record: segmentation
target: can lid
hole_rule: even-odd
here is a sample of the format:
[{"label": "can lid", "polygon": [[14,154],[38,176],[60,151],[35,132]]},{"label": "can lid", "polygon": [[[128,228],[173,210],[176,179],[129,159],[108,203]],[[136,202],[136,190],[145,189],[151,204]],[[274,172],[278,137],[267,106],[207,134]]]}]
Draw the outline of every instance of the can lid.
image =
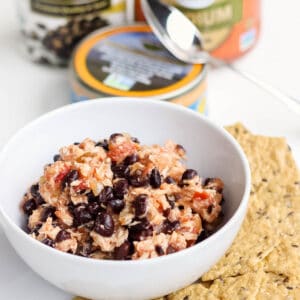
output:
[{"label": "can lid", "polygon": [[164,47],[157,38],[148,25],[144,24],[133,24],[133,25],[109,27],[95,32],[82,41],[77,48],[74,54],[72,63],[73,73],[77,81],[96,92],[105,95],[136,97],[156,97],[160,99],[168,99],[186,91],[192,88],[201,81],[205,73],[203,65],[199,64],[196,65],[184,63],[174,58]]},{"label": "can lid", "polygon": [[201,33],[195,25],[179,10],[175,7],[162,2],[158,0],[141,0],[142,9],[146,20],[159,40],[172,55],[181,61],[193,63],[207,63],[209,60],[209,54],[203,50],[203,39]]}]

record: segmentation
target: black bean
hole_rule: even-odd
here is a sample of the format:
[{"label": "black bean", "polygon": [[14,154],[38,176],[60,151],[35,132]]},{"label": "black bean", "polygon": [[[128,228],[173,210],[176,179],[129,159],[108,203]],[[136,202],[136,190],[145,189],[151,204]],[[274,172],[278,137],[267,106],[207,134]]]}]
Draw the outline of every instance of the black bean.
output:
[{"label": "black bean", "polygon": [[69,232],[65,230],[60,230],[62,231],[59,231],[55,239],[55,243],[56,242],[58,243],[71,238],[71,234]]},{"label": "black bean", "polygon": [[36,198],[40,196],[39,189],[39,184],[35,184],[31,186],[30,191],[31,194],[33,198]]},{"label": "black bean", "polygon": [[207,178],[204,183],[204,187],[208,189],[211,189],[217,191],[218,193],[222,193],[224,185],[221,179],[217,178]]},{"label": "black bean", "polygon": [[103,139],[105,140],[100,141],[95,144],[96,147],[101,147],[105,150],[107,151],[109,150],[108,146],[108,142],[107,139]]},{"label": "black bean", "polygon": [[170,234],[174,231],[180,227],[180,222],[178,221],[174,221],[172,222],[167,219],[163,222],[163,223],[161,231],[166,234]]},{"label": "black bean", "polygon": [[54,241],[48,238],[44,238],[46,239],[42,240],[42,244],[43,243],[48,246],[50,247],[54,247]]},{"label": "black bean", "polygon": [[100,205],[96,202],[91,202],[93,203],[89,203],[87,207],[88,210],[91,215],[96,216],[100,210],[101,209]]},{"label": "black bean", "polygon": [[114,222],[110,214],[106,213],[99,213],[97,216],[95,223],[94,230],[95,231],[99,234],[105,237],[109,237],[113,235],[114,231]]},{"label": "black bean", "polygon": [[62,189],[64,189],[67,185],[68,187],[71,183],[79,178],[79,172],[76,170],[70,170],[63,179],[61,185],[62,185]]},{"label": "black bean", "polygon": [[199,234],[197,238],[196,243],[198,243],[202,241],[208,237],[209,235],[209,233],[204,229],[203,229],[200,234]]},{"label": "black bean", "polygon": [[123,199],[112,199],[111,201],[110,199],[109,205],[114,213],[119,213],[124,209],[125,205],[125,203]]},{"label": "black bean", "polygon": [[130,250],[131,245],[130,242],[126,241],[119,247],[115,248],[114,254],[114,258],[117,260],[124,260],[128,257]]},{"label": "black bean", "polygon": [[139,194],[135,199],[133,203],[133,206],[135,210],[135,216],[138,217],[144,216],[147,210],[147,208],[148,196],[145,194]]},{"label": "black bean", "polygon": [[154,188],[159,188],[161,184],[161,176],[159,170],[157,168],[153,168],[155,169],[152,169],[150,176],[150,185]]},{"label": "black bean", "polygon": [[163,249],[160,245],[156,245],[155,248],[156,253],[160,256],[164,255],[165,254]]},{"label": "black bean", "polygon": [[124,135],[120,133],[115,133],[111,135],[110,134],[109,141],[110,142],[115,142],[115,141],[118,137],[122,137]]},{"label": "black bean", "polygon": [[117,181],[113,184],[113,193],[115,197],[119,199],[123,199],[125,194],[129,191],[128,190],[129,185],[127,180],[125,179],[121,179]]},{"label": "black bean", "polygon": [[118,164],[112,163],[111,168],[112,171],[114,175],[114,178],[128,178],[130,174],[130,170],[128,166],[124,164]]},{"label": "black bean", "polygon": [[167,218],[169,215],[171,211],[171,208],[168,208],[163,211],[163,216]]},{"label": "black bean", "polygon": [[223,205],[225,202],[225,198],[223,196],[220,202],[220,205]]},{"label": "black bean", "polygon": [[48,217],[52,217],[54,219],[56,218],[54,213],[55,213],[56,210],[55,207],[51,206],[45,206],[43,210],[41,216],[41,221],[44,222],[46,221]]},{"label": "black bean", "polygon": [[182,180],[190,180],[197,176],[198,174],[196,170],[191,169],[187,169],[183,174],[182,176]]},{"label": "black bean", "polygon": [[80,142],[74,142],[73,145],[80,145]]},{"label": "black bean", "polygon": [[103,205],[107,205],[108,202],[114,198],[113,194],[113,190],[112,187],[108,186],[104,187],[102,191],[100,193],[98,197],[98,201],[100,205],[103,204]]},{"label": "black bean", "polygon": [[184,210],[184,205],[179,205],[178,208],[180,210]]},{"label": "black bean", "polygon": [[170,245],[167,247],[167,252],[166,250],[167,254],[171,254],[177,252],[177,250],[173,247]]},{"label": "black bean", "polygon": [[135,137],[131,137],[132,142],[139,144],[140,144],[140,140],[139,142],[138,138]]},{"label": "black bean", "polygon": [[170,205],[172,209],[176,206],[175,205],[176,197],[173,195],[165,195],[166,199]]},{"label": "black bean", "polygon": [[29,216],[32,214],[33,210],[35,210],[37,207],[36,203],[34,199],[30,199],[26,201],[23,205],[23,210],[26,215]]},{"label": "black bean", "polygon": [[99,201],[98,200],[98,196],[95,196],[93,192],[92,191],[86,194],[86,195],[88,199],[89,204],[90,203]]},{"label": "black bean", "polygon": [[130,174],[129,181],[130,185],[134,186],[135,187],[141,187],[145,186],[149,184],[149,178],[142,175],[142,171],[140,170],[136,170],[131,176]]},{"label": "black bean", "polygon": [[208,206],[207,211],[208,214],[211,214],[214,207],[215,206],[211,204],[211,205]]},{"label": "black bean", "polygon": [[55,162],[61,160],[61,156],[59,154],[55,154],[57,155],[54,155],[53,160]]},{"label": "black bean", "polygon": [[152,226],[146,218],[144,218],[139,220],[138,219],[139,223],[129,227],[129,240],[132,241],[139,241],[143,240],[149,236],[152,235],[153,231],[153,227]]},{"label": "black bean", "polygon": [[42,226],[42,224],[38,224],[29,232],[31,233],[35,233],[37,236],[39,234],[39,230]]},{"label": "black bean", "polygon": [[151,227],[150,229],[146,229],[141,231],[135,231],[133,230],[129,231],[129,240],[134,241],[140,241],[144,240],[148,237],[152,235],[153,231],[153,230]]},{"label": "black bean", "polygon": [[171,176],[167,176],[165,179],[165,182],[168,184],[175,184],[176,182]]},{"label": "black bean", "polygon": [[95,222],[93,221],[95,220],[89,222],[84,224],[84,227],[89,230],[92,231],[94,227]]},{"label": "black bean", "polygon": [[210,183],[213,178],[206,178],[204,182],[204,186],[208,185]]},{"label": "black bean", "polygon": [[137,162],[139,158],[137,154],[135,152],[134,154],[127,156],[124,161],[124,165],[127,165],[125,166],[131,165]]},{"label": "black bean", "polygon": [[84,205],[80,205],[80,206],[75,207],[73,211],[74,219],[74,223],[78,226],[89,222],[93,219],[92,215],[89,211]]},{"label": "black bean", "polygon": [[45,203],[45,201],[41,195],[40,195],[36,198],[35,199],[35,200],[37,204],[37,205],[41,205]]},{"label": "black bean", "polygon": [[91,254],[92,250],[92,244],[89,242],[88,242],[84,244],[83,245],[79,244],[76,251],[76,254],[80,256],[87,257]]},{"label": "black bean", "polygon": [[175,149],[179,152],[182,152],[180,153],[185,154],[186,152],[185,148],[181,145],[179,144],[177,144]]},{"label": "black bean", "polygon": [[44,200],[43,198],[40,194],[39,189],[39,184],[35,184],[31,186],[30,192],[35,201],[37,205],[40,205],[46,202]]},{"label": "black bean", "polygon": [[86,189],[80,189],[77,193],[81,195],[85,195],[86,193]]}]

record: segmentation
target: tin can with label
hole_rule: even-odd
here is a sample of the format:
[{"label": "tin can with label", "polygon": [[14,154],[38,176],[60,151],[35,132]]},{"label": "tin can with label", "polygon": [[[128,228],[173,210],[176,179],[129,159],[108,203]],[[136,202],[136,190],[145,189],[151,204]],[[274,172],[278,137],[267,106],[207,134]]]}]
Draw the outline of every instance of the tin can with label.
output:
[{"label": "tin can with label", "polygon": [[[204,50],[208,51],[212,56],[229,61],[236,59],[245,54],[254,47],[259,37],[261,17],[261,0],[161,0],[166,4],[175,6],[185,14],[199,29],[203,37],[204,43]],[[127,17],[131,20],[140,21],[144,20],[144,18],[140,3],[141,0],[127,0]]]},{"label": "tin can with label", "polygon": [[97,31],[85,38],[78,46],[73,56],[70,70],[73,102],[103,97],[119,96],[130,97],[146,97],[173,102],[203,113],[207,113],[206,96],[206,65],[197,64],[193,65],[184,63],[177,60],[167,51],[154,34],[149,26],[145,24],[131,24],[133,25],[111,27]]},{"label": "tin can with label", "polygon": [[77,43],[84,37],[95,30],[111,24],[122,24],[126,19],[126,13],[125,0],[34,0],[16,0],[21,30],[24,40],[22,44],[26,54],[31,59],[36,62],[46,63],[63,66],[68,64],[72,52]]}]

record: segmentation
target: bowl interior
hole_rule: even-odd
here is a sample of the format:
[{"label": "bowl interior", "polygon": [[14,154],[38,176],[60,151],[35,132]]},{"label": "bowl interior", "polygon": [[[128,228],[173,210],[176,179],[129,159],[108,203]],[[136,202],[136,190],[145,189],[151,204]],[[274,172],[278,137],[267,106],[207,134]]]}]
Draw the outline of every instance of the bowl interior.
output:
[{"label": "bowl interior", "polygon": [[225,183],[225,217],[223,223],[230,219],[240,204],[246,187],[246,170],[240,151],[232,139],[221,129],[213,125],[206,119],[187,109],[157,101],[145,101],[134,99],[109,99],[77,104],[60,109],[40,118],[24,128],[11,140],[2,152],[0,158],[0,171],[1,193],[0,206],[13,222],[21,227],[23,219],[19,204],[26,189],[41,176],[43,168],[46,164],[52,162],[53,157],[61,146],[70,144],[88,137],[97,140],[107,137],[112,133],[119,132],[127,132],[134,136],[138,137],[142,144],[164,143],[167,139],[171,139],[177,143],[182,144],[187,150],[188,166],[197,170],[202,177],[221,177]]}]

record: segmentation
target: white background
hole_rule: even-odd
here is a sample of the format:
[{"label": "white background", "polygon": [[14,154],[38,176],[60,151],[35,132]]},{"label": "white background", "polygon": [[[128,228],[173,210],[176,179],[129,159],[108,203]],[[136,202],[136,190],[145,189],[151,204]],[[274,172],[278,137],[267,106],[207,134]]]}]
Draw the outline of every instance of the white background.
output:
[{"label": "white background", "polygon": [[[40,66],[32,63],[22,56],[20,49],[21,41],[13,1],[1,1],[0,20],[0,142],[0,148],[15,131],[34,118],[50,110],[69,103],[70,92],[66,70]],[[285,106],[268,94],[227,69],[212,70],[209,75],[209,91],[208,96],[210,112],[210,118],[222,125],[227,125],[239,121],[243,122],[249,129],[255,133],[286,137],[300,166],[300,116],[288,110]],[[281,1],[277,0],[269,1],[264,0],[263,5],[263,23],[260,41],[254,50],[235,64],[241,68],[251,72],[261,79],[266,81],[300,99],[300,78],[299,74],[300,66],[300,4],[299,0]],[[16,255],[0,231],[0,299],[60,300],[72,298],[51,286],[35,275]]]}]

